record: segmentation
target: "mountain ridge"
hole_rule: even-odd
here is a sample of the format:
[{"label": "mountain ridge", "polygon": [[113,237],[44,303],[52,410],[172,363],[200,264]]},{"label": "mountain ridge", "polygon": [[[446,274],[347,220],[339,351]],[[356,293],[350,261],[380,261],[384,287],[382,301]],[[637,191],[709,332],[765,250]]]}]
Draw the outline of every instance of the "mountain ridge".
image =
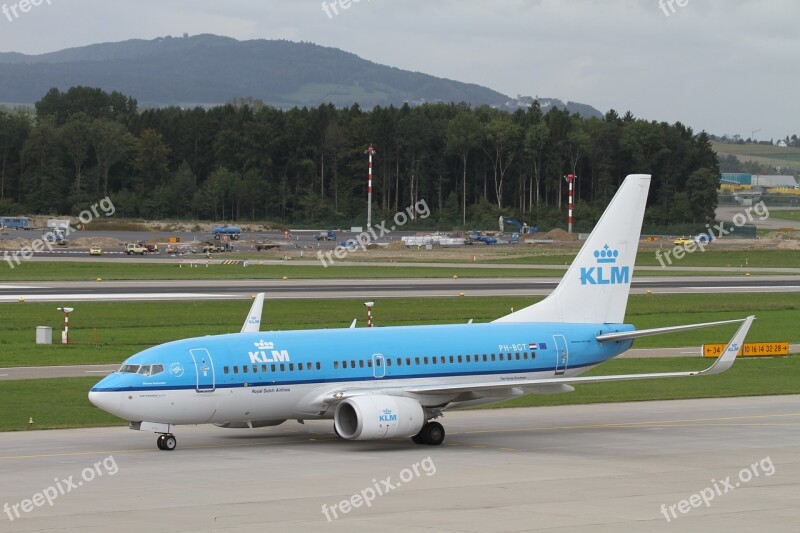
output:
[{"label": "mountain ridge", "polygon": [[[118,91],[135,98],[144,106],[193,105],[219,105],[236,98],[252,98],[277,107],[312,106],[330,102],[338,106],[349,106],[356,103],[366,108],[382,105],[433,102],[462,102],[514,109],[526,105],[499,92],[486,87],[379,64],[342,50],[306,42],[261,39],[242,41],[222,36],[204,34],[196,36],[162,37],[150,40],[139,39],[87,45],[36,55],[28,55],[15,52],[0,53],[0,101],[31,105],[53,87],[63,90],[79,85],[97,87],[107,91]],[[588,116],[603,116],[600,112],[588,105],[543,98],[546,103]]]}]

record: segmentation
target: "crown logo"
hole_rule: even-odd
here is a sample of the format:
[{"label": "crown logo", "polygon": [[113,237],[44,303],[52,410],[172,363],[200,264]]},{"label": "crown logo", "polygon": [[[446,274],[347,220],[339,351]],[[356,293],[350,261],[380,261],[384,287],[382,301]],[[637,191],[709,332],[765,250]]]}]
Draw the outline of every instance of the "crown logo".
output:
[{"label": "crown logo", "polygon": [[254,346],[260,350],[265,350],[270,349],[270,350],[274,348],[274,343],[270,342],[267,342],[263,340],[260,340],[256,343],[254,343]]},{"label": "crown logo", "polygon": [[619,250],[611,250],[607,243],[602,250],[598,250],[594,251],[594,256],[597,260],[597,263],[604,264],[612,263],[616,263],[617,258],[619,254]]}]

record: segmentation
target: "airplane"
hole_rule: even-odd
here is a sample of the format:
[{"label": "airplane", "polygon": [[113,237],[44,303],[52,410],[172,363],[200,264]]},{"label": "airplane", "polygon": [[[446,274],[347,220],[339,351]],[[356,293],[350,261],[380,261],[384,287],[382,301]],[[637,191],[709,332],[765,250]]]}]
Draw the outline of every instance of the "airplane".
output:
[{"label": "airplane", "polygon": [[[409,438],[416,444],[440,445],[445,437],[445,429],[437,420],[449,409],[493,403],[526,394],[567,393],[579,384],[628,380],[718,375],[732,366],[754,318],[637,330],[624,319],[650,181],[650,175],[628,175],[555,290],[542,301],[486,323],[363,328],[350,327],[291,331],[259,331],[263,293],[256,299],[241,332],[177,340],[146,349],[124,361],[119,370],[105,377],[90,390],[89,399],[94,405],[130,422],[131,429],[158,433],[157,448],[168,451],[176,449],[175,426],[211,423],[223,428],[258,428],[278,425],[288,420],[333,420],[334,432],[347,441]],[[732,323],[742,323],[720,356],[708,369],[697,371],[597,376],[579,375],[628,350],[636,338]]]}]

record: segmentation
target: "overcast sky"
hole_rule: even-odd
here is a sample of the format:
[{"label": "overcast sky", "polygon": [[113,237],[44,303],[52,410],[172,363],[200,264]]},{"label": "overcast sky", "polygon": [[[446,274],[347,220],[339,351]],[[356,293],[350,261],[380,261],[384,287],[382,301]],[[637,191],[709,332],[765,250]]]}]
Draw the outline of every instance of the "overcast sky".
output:
[{"label": "overcast sky", "polygon": [[[284,38],[340,48],[375,62],[462,81],[478,83],[512,96],[517,94],[559,98],[589,104],[601,110],[631,111],[638,117],[684,124],[719,135],[738,133],[748,138],[755,129],[760,140],[800,133],[800,107],[797,103],[800,3],[796,0],[673,0],[660,5],[658,0],[350,0],[326,0],[327,14],[318,0],[40,0],[42,4],[17,17],[0,15],[0,50],[35,54],[95,43],[172,35],[212,33],[244,40]],[[20,0],[0,0],[0,5],[16,6]]]}]

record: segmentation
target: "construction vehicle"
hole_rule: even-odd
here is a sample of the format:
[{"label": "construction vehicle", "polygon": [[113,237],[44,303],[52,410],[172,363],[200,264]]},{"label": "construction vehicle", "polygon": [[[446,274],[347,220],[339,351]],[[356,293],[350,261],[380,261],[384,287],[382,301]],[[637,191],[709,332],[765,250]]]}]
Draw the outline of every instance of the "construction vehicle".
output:
[{"label": "construction vehicle", "polygon": [[529,226],[525,223],[520,221],[517,219],[510,217],[501,216],[499,219],[499,228],[500,232],[504,232],[504,225],[506,224],[512,226],[516,228],[516,232],[520,234],[532,233],[536,233],[538,228]]}]

